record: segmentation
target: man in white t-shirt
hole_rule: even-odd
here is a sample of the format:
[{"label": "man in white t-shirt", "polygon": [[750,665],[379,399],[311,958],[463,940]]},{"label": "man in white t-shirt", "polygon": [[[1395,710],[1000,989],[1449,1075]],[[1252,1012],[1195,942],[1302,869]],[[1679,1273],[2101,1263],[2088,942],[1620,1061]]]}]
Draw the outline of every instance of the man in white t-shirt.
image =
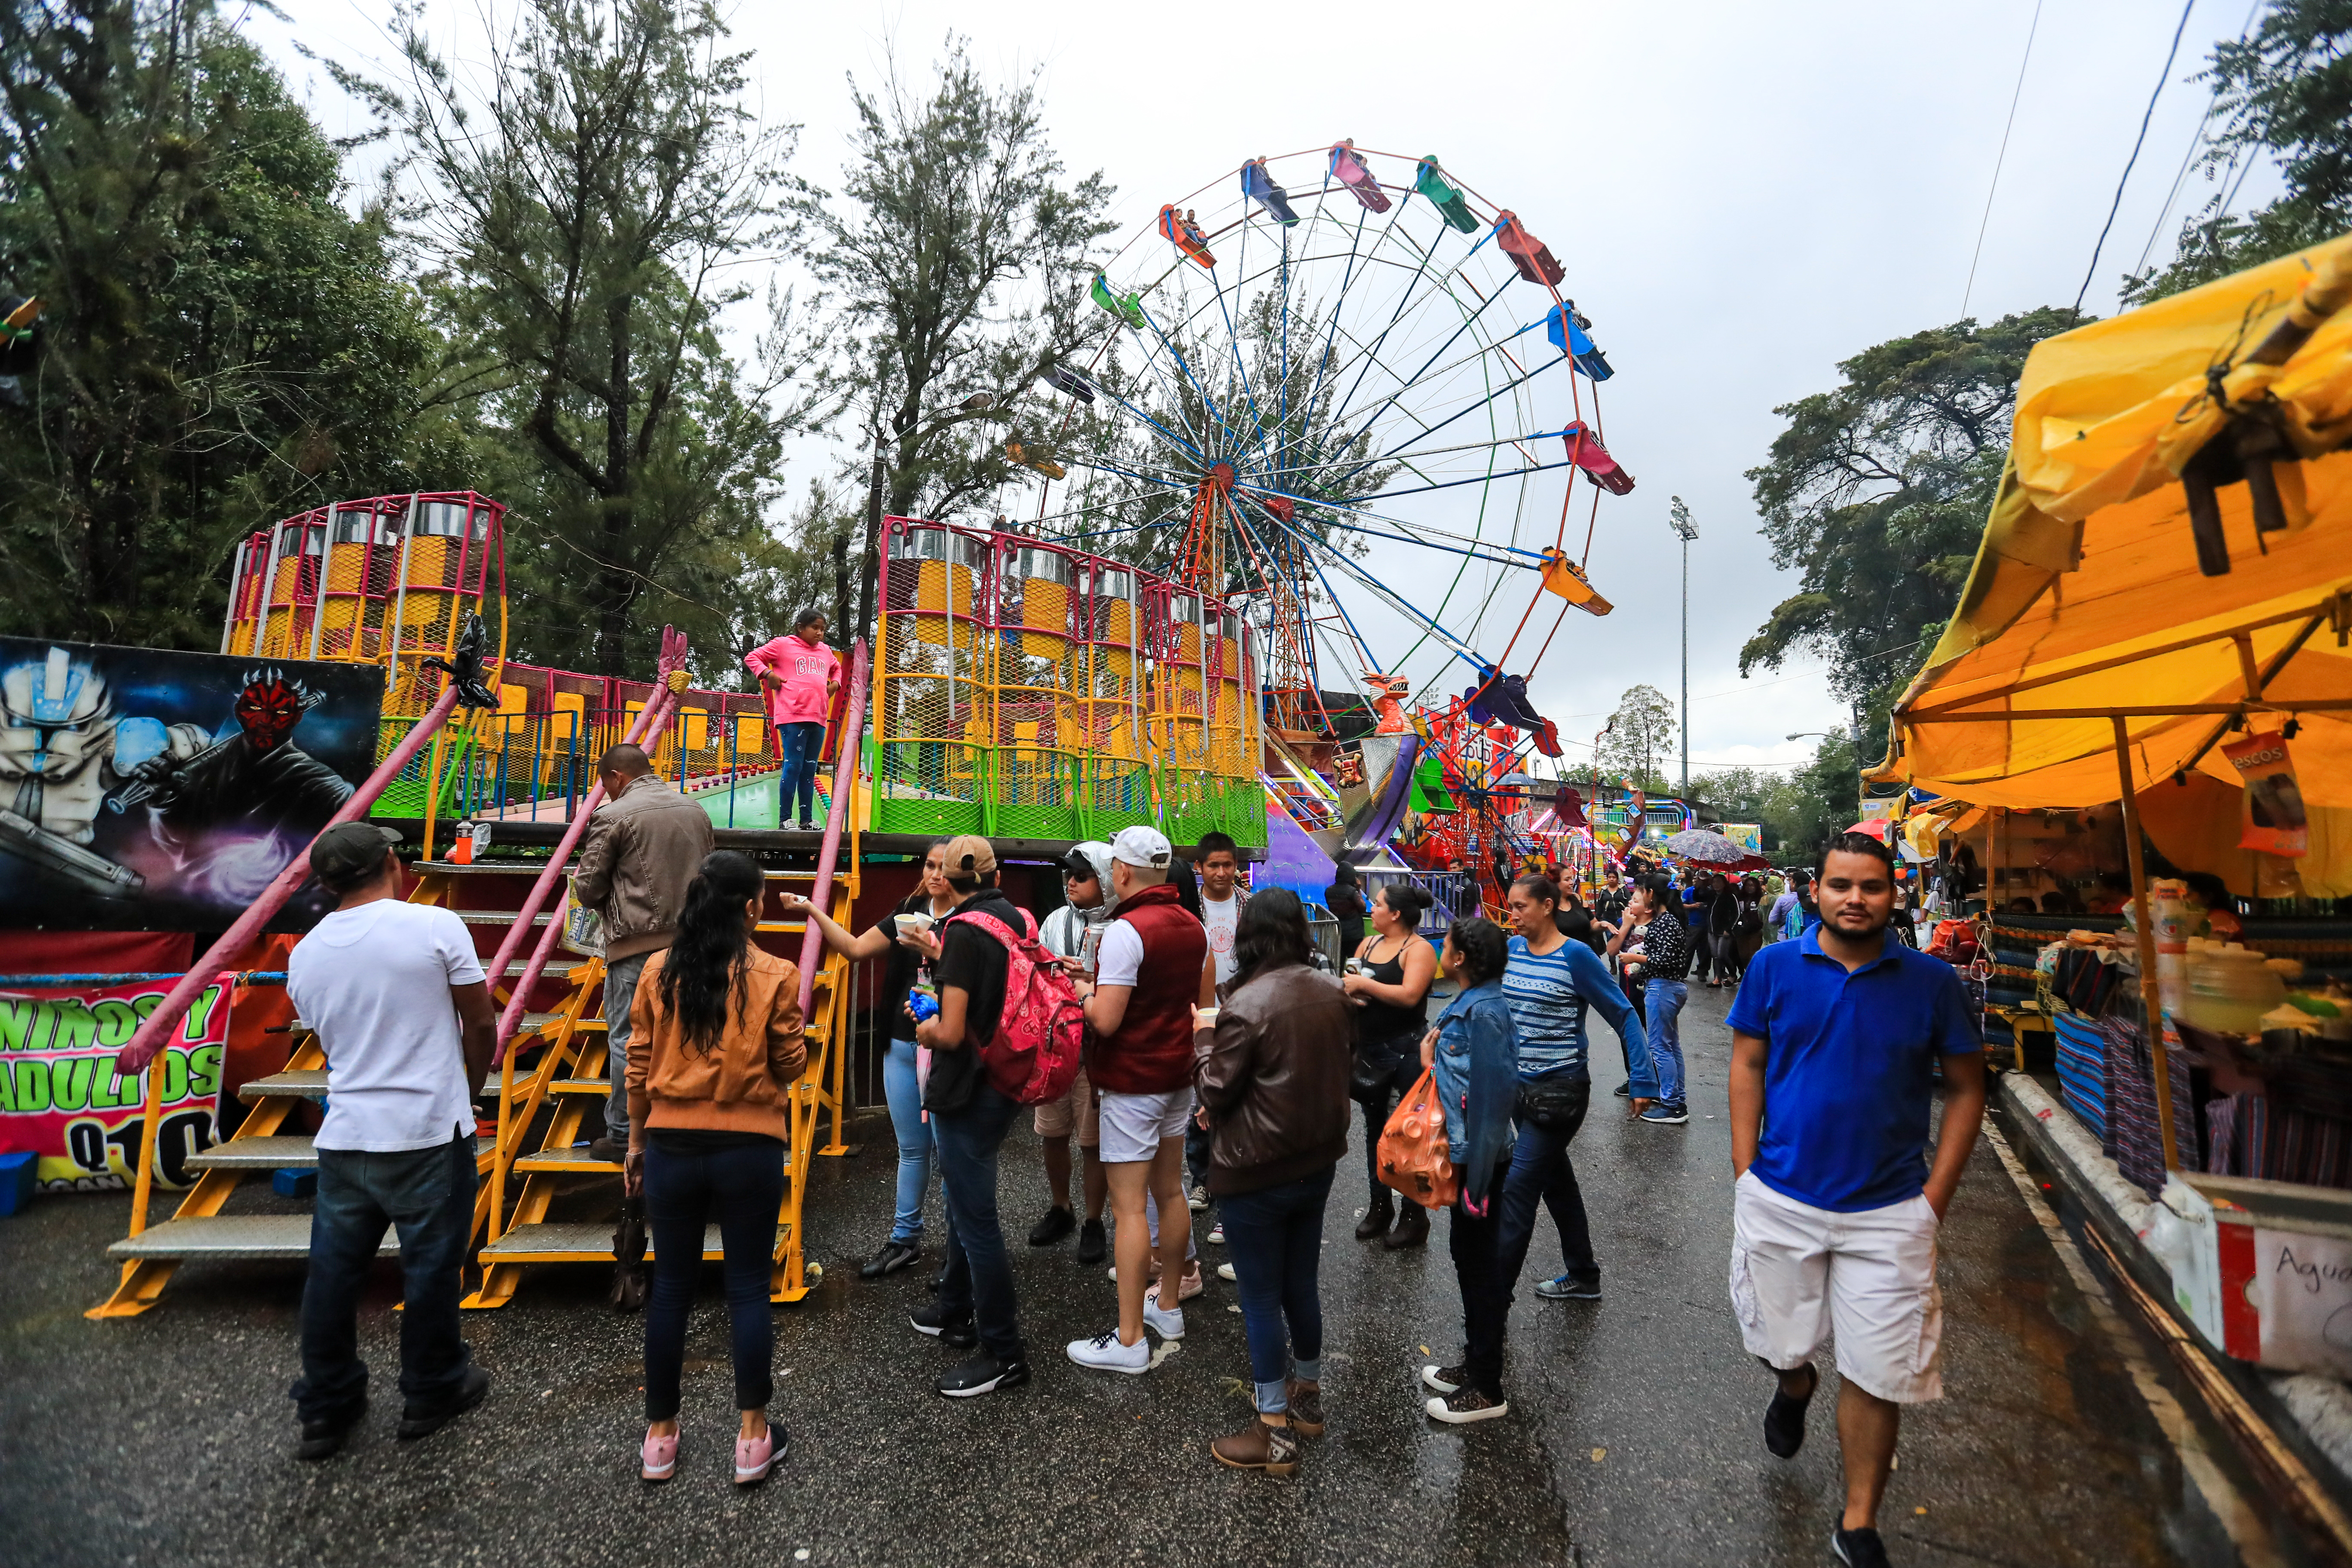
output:
[{"label": "man in white t-shirt", "polygon": [[327,1110],[315,1140],[319,1176],[299,1331],[303,1373],[292,1390],[302,1426],[297,1458],[320,1461],[337,1452],[365,1410],[368,1371],[357,1352],[357,1300],[388,1226],[397,1227],[404,1288],[402,1340],[403,1441],[425,1436],[481,1402],[490,1383],[459,1335],[459,1271],[471,1233],[476,1191],[474,1093],[488,1071],[497,1027],[488,985],[467,927],[449,910],[405,903],[397,833],[365,822],[346,822],[322,834],[310,850],[312,871],[341,902],[292,950],[286,985],[298,1015],[317,1035],[329,1062]]}]

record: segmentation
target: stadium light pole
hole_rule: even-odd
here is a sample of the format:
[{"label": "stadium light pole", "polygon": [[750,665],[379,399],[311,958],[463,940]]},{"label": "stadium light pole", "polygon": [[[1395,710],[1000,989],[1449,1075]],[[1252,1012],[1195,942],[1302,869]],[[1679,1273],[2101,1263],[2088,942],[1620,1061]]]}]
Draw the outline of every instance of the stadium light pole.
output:
[{"label": "stadium light pole", "polygon": [[1670,526],[1682,543],[1682,645],[1681,673],[1682,742],[1681,790],[1686,804],[1689,792],[1688,655],[1688,546],[1698,533],[1687,507],[1680,497],[1670,497]]}]

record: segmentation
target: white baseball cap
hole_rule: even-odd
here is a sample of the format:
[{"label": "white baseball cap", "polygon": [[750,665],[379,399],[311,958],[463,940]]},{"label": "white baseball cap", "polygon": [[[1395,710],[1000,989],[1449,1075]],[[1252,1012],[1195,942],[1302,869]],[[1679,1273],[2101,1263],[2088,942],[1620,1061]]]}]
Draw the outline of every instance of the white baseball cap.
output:
[{"label": "white baseball cap", "polygon": [[1113,859],[1139,867],[1166,868],[1172,861],[1172,847],[1169,839],[1158,830],[1145,826],[1131,826],[1121,830],[1111,842],[1111,855]]}]

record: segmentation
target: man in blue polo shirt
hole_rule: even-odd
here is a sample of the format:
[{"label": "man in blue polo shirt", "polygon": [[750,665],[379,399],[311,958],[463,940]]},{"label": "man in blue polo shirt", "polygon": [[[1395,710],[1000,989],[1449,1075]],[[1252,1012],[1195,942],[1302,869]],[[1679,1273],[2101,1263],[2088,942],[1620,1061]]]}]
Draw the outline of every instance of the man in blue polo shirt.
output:
[{"label": "man in blue polo shirt", "polygon": [[[1727,1021],[1735,1037],[1729,1085],[1736,1202],[1729,1289],[1747,1348],[1779,1373],[1779,1388],[1764,1416],[1767,1448],[1786,1459],[1803,1443],[1805,1411],[1819,1381],[1811,1358],[1833,1328],[1842,1382],[1837,1416],[1847,1486],[1844,1512],[1831,1542],[1838,1559],[1857,1568],[1874,1568],[1888,1562],[1874,1521],[1895,1451],[1902,1405],[1940,1398],[1941,1300],[1936,1280],[1937,1235],[1979,1131],[1987,1092],[1979,1037],[1958,976],[1949,965],[1890,939],[1894,865],[1886,844],[1851,831],[1831,840],[1817,889],[1822,924],[1756,955]],[[1945,1080],[1943,1128],[1931,1169],[1927,1159],[1933,1071],[1940,1058]]]}]

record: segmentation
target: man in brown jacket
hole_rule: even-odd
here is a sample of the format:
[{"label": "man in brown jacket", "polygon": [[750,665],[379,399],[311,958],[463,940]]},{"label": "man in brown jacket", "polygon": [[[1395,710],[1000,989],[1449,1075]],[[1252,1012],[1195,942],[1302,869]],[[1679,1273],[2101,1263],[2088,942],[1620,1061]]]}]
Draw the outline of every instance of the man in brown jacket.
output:
[{"label": "man in brown jacket", "polygon": [[604,986],[610,1083],[604,1134],[590,1145],[590,1158],[620,1165],[626,1152],[630,1118],[625,1084],[632,1001],[648,955],[669,947],[688,884],[714,844],[709,815],[656,775],[642,748],[624,742],[608,749],[598,763],[600,780],[608,798],[592,816],[572,878],[572,895],[582,906],[599,910],[604,925],[606,973]]}]

